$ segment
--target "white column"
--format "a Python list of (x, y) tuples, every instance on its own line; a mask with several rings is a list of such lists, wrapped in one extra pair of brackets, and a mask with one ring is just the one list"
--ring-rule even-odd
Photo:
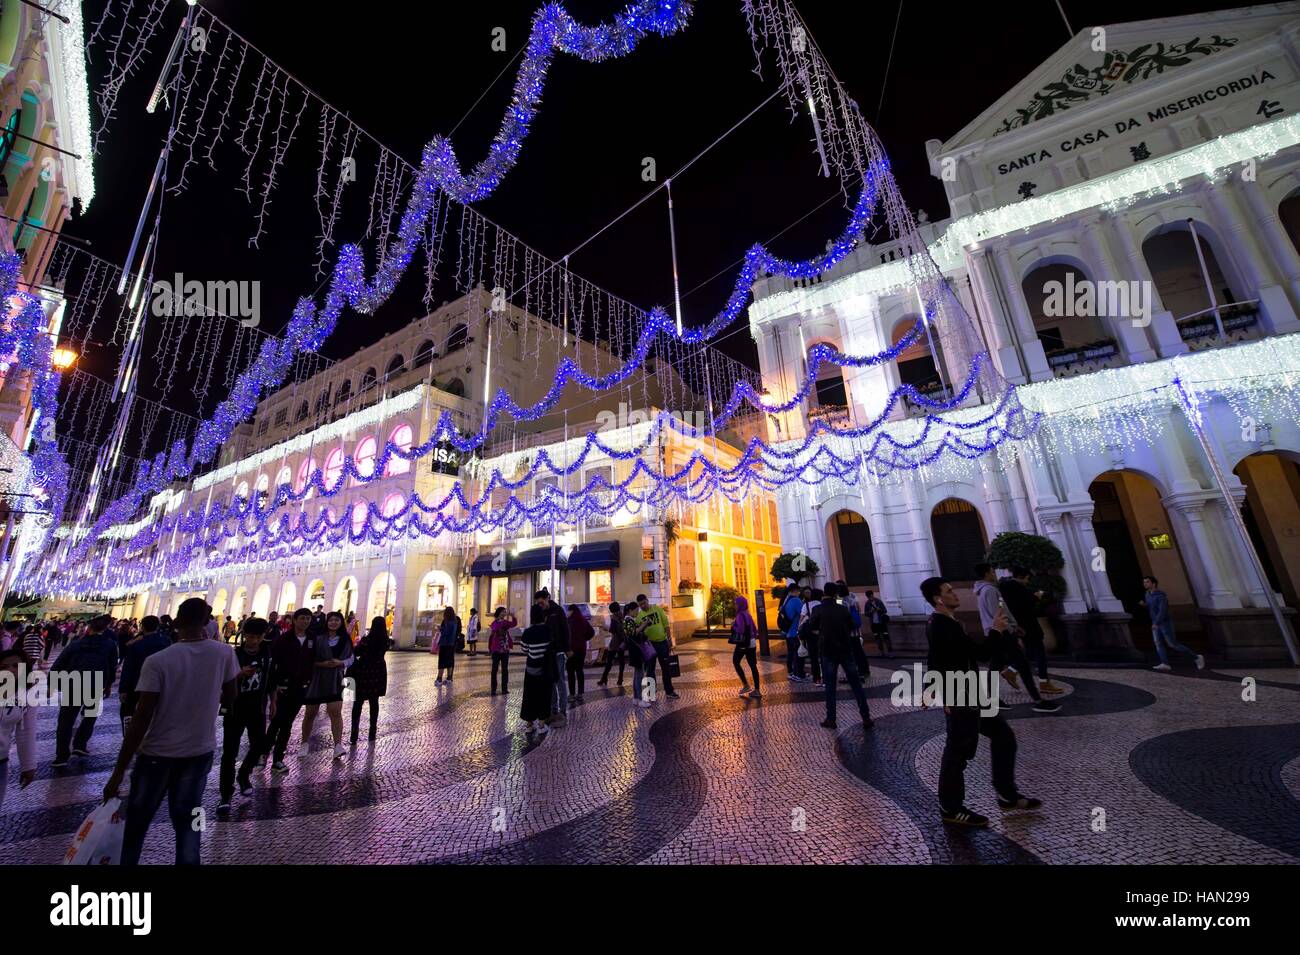
[(1066, 595), (1062, 602), (1065, 613), (1083, 613), (1087, 611), (1087, 604), (1084, 598), (1085, 591), (1080, 578), (1083, 568), (1077, 568), (1072, 558), (1073, 550), (1070, 542), (1067, 538), (1060, 511), (1045, 511), (1039, 510), (1038, 515), (1045, 536), (1057, 546), (1065, 557), (1065, 562), (1061, 572), (1066, 584)]
[(1054, 376), (1047, 362), (1042, 344), (1038, 338), (1020, 280), (1008, 248), (1004, 246), (995, 249), (993, 255), (997, 268), (997, 276), (1001, 281), (1002, 291), (1005, 296), (1020, 340), (1021, 350), (1031, 381), (1047, 380)]
[[(1096, 280), (1110, 282), (1122, 280), (1105, 235), (1111, 231), (1111, 217), (1098, 215), (1084, 220), (1082, 232), (1093, 262)], [(1117, 337), (1123, 354), (1131, 364), (1155, 359), (1156, 353), (1144, 329), (1136, 324), (1133, 315), (1123, 316), (1108, 316), (1109, 323)]]
[(1254, 179), (1240, 184), (1240, 192), (1245, 198), (1251, 214), (1280, 274), (1291, 291), (1293, 301), (1300, 303), (1300, 254), (1280, 221), (1277, 210), (1262, 187)]
[(1275, 279), (1271, 267), (1255, 237), (1258, 225), (1247, 222), (1241, 211), (1234, 188), (1209, 185), (1203, 190), (1219, 227), (1223, 232), (1226, 251), (1242, 273), (1242, 278), (1251, 287), (1236, 293), (1243, 298), (1255, 296), (1259, 299), (1261, 312), (1273, 332), (1280, 334), (1300, 329), (1300, 323), (1287, 296)]
[(877, 589), (881, 600), (891, 605), (896, 604), (901, 608), (899, 601), (901, 586), (898, 577), (898, 560), (895, 548), (893, 531), (885, 509), (880, 485), (868, 482), (864, 487), (868, 520), (874, 547), (879, 584)]
[(986, 250), (966, 251), (967, 270), (980, 303), (979, 311), (989, 338), (989, 345), (993, 356), (1004, 377), (1013, 384), (1024, 384), (1027, 380), (1019, 354), (1013, 343), (1009, 330), (1009, 317), (1005, 315), (993, 286), (991, 270)]
[(1154, 337), (1161, 357), (1168, 357), (1186, 352), (1190, 349), (1182, 340), (1172, 314), (1165, 307), (1161, 300), (1152, 275), (1137, 240), (1133, 225), (1124, 216), (1114, 216), (1113, 220), (1115, 227), (1114, 232), (1119, 240), (1131, 275), (1136, 276), (1139, 281), (1146, 283), (1153, 313), (1150, 332)]
[(1013, 529), (999, 479), (1000, 471), (992, 454), (985, 454), (979, 460), (984, 487), (985, 501), (989, 509), (991, 527), (989, 529), (990, 537), (995, 537), (1000, 533)]
[(1099, 547), (1092, 521), (1093, 507), (1075, 505), (1070, 512), (1072, 528), (1077, 535), (1080, 545), (1080, 557), (1088, 563), (1078, 569), (1081, 576), (1086, 574), (1098, 610), (1104, 613), (1124, 613), (1123, 603), (1115, 597), (1103, 565), (1100, 571), (1092, 571), (1092, 555), (1098, 551)]
[(1198, 595), (1198, 606), (1216, 609), (1233, 609), (1242, 607), (1240, 599), (1228, 586), (1224, 563), (1214, 540), (1207, 530), (1204, 521), (1204, 495), (1193, 494), (1189, 495), (1171, 495), (1162, 501), (1168, 509), (1175, 510), (1183, 518), (1184, 524), (1191, 538), (1191, 546), (1180, 550), (1185, 559), (1190, 558), (1198, 563), (1204, 575), (1203, 588), (1206, 592)]

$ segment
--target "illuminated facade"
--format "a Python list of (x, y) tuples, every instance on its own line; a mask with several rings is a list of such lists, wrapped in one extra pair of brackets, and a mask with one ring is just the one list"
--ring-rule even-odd
[[(1142, 575), (1155, 574), (1170, 598), (1177, 630), (1230, 659), (1283, 658), (1285, 651), (1263, 590), (1196, 437), (1169, 382), (1196, 375), (1206, 429), (1275, 591), (1290, 608), (1300, 607), (1299, 431), (1294, 416), (1252, 401), (1252, 393), (1292, 389), (1286, 368), (1300, 331), (1300, 82), (1300, 4), (1285, 3), (1199, 16), (1167, 18), (1084, 31), (956, 136), (927, 144), (930, 169), (945, 185), (952, 218), (921, 224), (922, 235), (1005, 378), (1021, 385), (1020, 399), (1073, 441), (1069, 453), (1044, 453), (1038, 440), (1015, 459), (991, 455), (965, 466), (942, 465), (853, 489), (804, 489), (781, 498), (782, 538), (813, 556), (826, 576), (881, 593), (905, 642), (924, 647), (919, 582), (933, 573), (968, 582), (990, 539), (1004, 530), (1048, 536), (1066, 557), (1057, 642), (1080, 656), (1127, 658), (1151, 646), (1140, 599)], [(776, 394), (792, 393), (810, 347), (826, 341), (858, 354), (888, 347), (915, 323), (919, 309), (896, 245), (866, 246), (819, 281), (762, 280), (750, 316), (765, 381)], [(943, 354), (942, 341), (922, 341), (885, 367), (825, 369), (809, 407), (779, 417), (785, 438), (799, 438), (810, 415), (866, 422), (900, 383), (937, 396), (966, 375)], [(911, 434), (919, 411), (904, 403), (885, 427), (899, 436)], [(1154, 386), (1167, 401), (1148, 400)]]

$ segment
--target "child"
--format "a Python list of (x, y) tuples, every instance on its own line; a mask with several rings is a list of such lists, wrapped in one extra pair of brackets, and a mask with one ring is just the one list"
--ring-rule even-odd
[[(265, 742), (268, 692), (271, 684), (271, 646), (264, 639), (268, 629), (268, 622), (254, 616), (243, 621), (240, 644), (235, 651), (239, 671), (237, 697), (225, 712), (223, 745), (220, 769), (218, 812), (229, 812), (237, 777), (242, 798), (248, 798), (253, 791), (250, 776)], [(236, 778), (235, 763), (241, 740), (246, 730), (249, 741), (249, 749)]]
[(494, 620), (490, 626), (489, 641), (489, 650), (492, 662), (491, 683), (491, 694), (496, 696), (498, 668), (501, 674), (501, 689), (503, 694), (508, 694), (509, 652), (514, 644), (509, 631), (517, 625), (517, 618), (503, 607), (498, 607), (494, 612)]
[(480, 621), (477, 609), (472, 607), (469, 617), (466, 629), (466, 639), (469, 655), (476, 655)]

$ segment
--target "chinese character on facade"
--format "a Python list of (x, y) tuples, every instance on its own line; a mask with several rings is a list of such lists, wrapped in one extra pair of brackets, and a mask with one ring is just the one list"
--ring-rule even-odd
[(1261, 115), (1266, 118), (1270, 118), (1285, 111), (1279, 102), (1265, 99), (1261, 103), (1256, 115)]
[(1139, 162), (1149, 159), (1151, 155), (1146, 143), (1143, 141), (1134, 146), (1128, 147), (1134, 161)]
[(1018, 193), (1022, 198), (1027, 199), (1033, 196), (1034, 191), (1037, 187), (1036, 183), (1030, 181), (1026, 181), (1021, 183), (1018, 189)]

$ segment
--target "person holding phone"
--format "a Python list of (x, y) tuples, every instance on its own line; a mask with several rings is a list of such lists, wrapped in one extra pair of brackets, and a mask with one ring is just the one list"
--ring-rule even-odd
[[(221, 814), (230, 810), (237, 778), (241, 797), (250, 798), (253, 789), (250, 776), (263, 752), (266, 735), (267, 703), (270, 685), (271, 647), (265, 638), (269, 625), (267, 621), (255, 616), (244, 620), (240, 645), (234, 650), (238, 667), (238, 680), (235, 700), (224, 708), (224, 732), (219, 778), (219, 800), (217, 811)], [(241, 742), (246, 732), (249, 744), (246, 756), (236, 775), (235, 764)]]
[[(1025, 689), (1033, 701), (1033, 708), (1036, 712), (1055, 713), (1061, 709), (1060, 704), (1043, 699), (1036, 684), (1031, 667), (1017, 637), (1020, 630), (1017, 620), (1008, 608), (997, 586), (997, 580), (992, 564), (982, 562), (975, 565), (976, 581), (974, 591), (978, 602), (982, 629), (989, 639), (991, 648), (990, 666), (1001, 671), (1002, 675), (1014, 688), (1019, 689), (1018, 675), (1023, 680)], [(995, 622), (999, 617), (1002, 622), (1000, 627)]]

